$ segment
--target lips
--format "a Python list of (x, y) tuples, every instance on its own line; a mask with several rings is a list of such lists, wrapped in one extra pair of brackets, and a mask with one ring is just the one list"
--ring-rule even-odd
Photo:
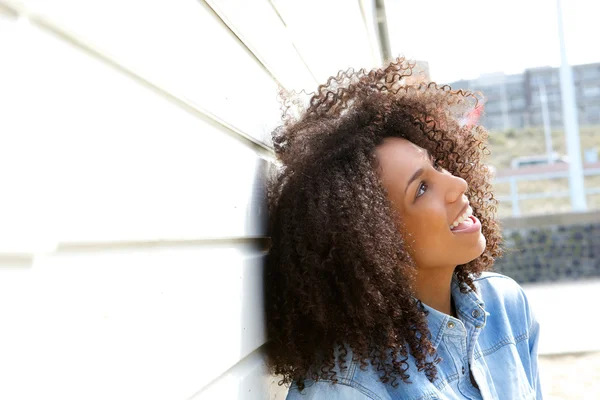
[(452, 229), (451, 232), (456, 235), (463, 234), (465, 234), (477, 232), (481, 232), (481, 227), (482, 229), (481, 222), (473, 215), (472, 215), (467, 219), (471, 220), (469, 224), (460, 224), (458, 229)]

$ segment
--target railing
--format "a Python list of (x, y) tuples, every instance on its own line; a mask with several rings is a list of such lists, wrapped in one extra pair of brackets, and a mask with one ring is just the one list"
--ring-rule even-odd
[[(512, 206), (512, 216), (521, 216), (519, 201), (522, 200), (552, 198), (569, 197), (570, 191), (561, 191), (543, 192), (519, 194), (518, 189), (518, 181), (531, 181), (564, 178), (569, 178), (568, 164), (561, 163), (556, 164), (541, 166), (499, 170), (493, 183), (510, 183), (510, 195), (506, 196), (495, 196), (501, 202), (511, 202)], [(600, 163), (584, 164), (584, 176), (589, 176), (600, 175)], [(600, 194), (600, 187), (585, 189), (585, 195)]]

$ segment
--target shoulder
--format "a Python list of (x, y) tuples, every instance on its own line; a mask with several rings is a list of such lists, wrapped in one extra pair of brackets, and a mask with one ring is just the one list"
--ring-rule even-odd
[(294, 383), (291, 387), (286, 400), (340, 400), (344, 399), (355, 400), (362, 400), (367, 399), (380, 400), (384, 399), (372, 390), (353, 381), (333, 383), (327, 380), (315, 382), (306, 382), (306, 386), (303, 391), (299, 391), (297, 386)]
[(485, 305), (486, 310), (493, 314), (504, 314), (512, 322), (526, 322), (529, 327), (533, 322), (533, 317), (530, 305), (525, 292), (521, 286), (510, 277), (498, 273), (490, 272), (483, 272), (480, 277), (474, 279), (478, 293)]
[(477, 287), (482, 291), (482, 295), (491, 292), (509, 297), (514, 296), (518, 297), (524, 295), (524, 292), (522, 288), (516, 281), (509, 277), (495, 272), (483, 272), (480, 276), (474, 279)]
[[(438, 398), (436, 394), (446, 385), (448, 381), (443, 372), (438, 371), (439, 375), (435, 383), (430, 382), (424, 373), (417, 368), (413, 356), (408, 354), (406, 373), (410, 376), (410, 382), (404, 382), (399, 378), (395, 380), (395, 384), (383, 383), (380, 378), (380, 371), (369, 362), (362, 368), (360, 363), (355, 361), (350, 362), (348, 368), (342, 372), (337, 365), (334, 369), (337, 379), (336, 384), (330, 380), (306, 381), (304, 390), (300, 391), (294, 382), (291, 386), (286, 400), (319, 400), (323, 399), (332, 400), (350, 399), (373, 400), (410, 399), (421, 399)], [(352, 354), (349, 350), (349, 360)]]
[[(384, 400), (388, 399), (383, 383), (379, 382), (378, 375), (370, 368), (362, 369), (357, 361), (353, 361), (353, 354), (352, 349), (347, 347), (344, 355), (346, 367), (342, 368), (338, 360), (331, 371), (335, 377), (335, 383), (329, 379), (323, 379), (316, 381), (310, 380), (306, 380), (303, 390), (301, 392), (296, 383), (292, 383), (288, 395), (287, 400), (314, 400), (329, 399), (333, 400), (350, 399), (361, 399)], [(341, 349), (337, 347), (334, 352), (337, 360), (339, 359)]]
[(383, 383), (379, 382), (378, 377), (370, 368), (360, 369), (358, 362), (351, 361), (351, 354), (348, 355), (349, 367), (342, 369), (337, 364), (332, 371), (336, 374), (336, 383), (328, 379), (323, 379), (318, 381), (306, 380), (304, 389), (301, 392), (295, 382), (291, 385), (288, 395), (287, 400), (317, 400), (326, 399), (330, 400), (353, 399), (360, 399), (385, 400), (389, 399)]

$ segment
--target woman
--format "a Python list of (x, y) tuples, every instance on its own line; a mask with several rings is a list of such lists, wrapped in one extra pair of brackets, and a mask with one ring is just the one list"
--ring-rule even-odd
[(484, 165), (486, 130), (473, 124), (470, 117), (478, 108), (475, 94), (426, 83), (405, 83), (413, 65), (400, 58), (384, 69), (341, 73), (320, 87), (298, 118), (286, 117), (284, 125), (274, 134), (274, 146), (282, 166), (270, 183), (271, 245), (265, 267), (265, 300), (268, 341), (266, 349), (271, 372), (283, 376), (282, 383), (292, 383), (287, 399), (541, 399), (537, 362), (538, 327), (522, 290), (512, 279), (488, 271), (500, 253), (501, 234), (495, 216), (497, 202), (491, 193), (490, 172)]

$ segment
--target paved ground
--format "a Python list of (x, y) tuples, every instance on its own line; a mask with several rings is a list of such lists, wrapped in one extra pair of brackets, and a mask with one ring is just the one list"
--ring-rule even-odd
[[(600, 344), (596, 323), (600, 301), (600, 279), (566, 283), (550, 283), (531, 285), (523, 285), (525, 291), (532, 308), (540, 324), (540, 337), (539, 350), (540, 354), (563, 354), (589, 352), (600, 352)], [(597, 398), (600, 400), (600, 393)]]
[(552, 355), (540, 356), (540, 372), (544, 394), (544, 400), (561, 400), (565, 399), (572, 400), (595, 400), (600, 399), (600, 352), (595, 352), (591, 353), (586, 353), (559, 355)]
[(545, 400), (576, 400), (580, 399), (591, 400), (600, 400), (600, 343), (595, 325), (596, 316), (598, 312), (597, 308), (600, 303), (600, 279), (582, 282), (544, 284), (525, 286), (524, 288), (533, 309), (540, 323), (540, 372)]

